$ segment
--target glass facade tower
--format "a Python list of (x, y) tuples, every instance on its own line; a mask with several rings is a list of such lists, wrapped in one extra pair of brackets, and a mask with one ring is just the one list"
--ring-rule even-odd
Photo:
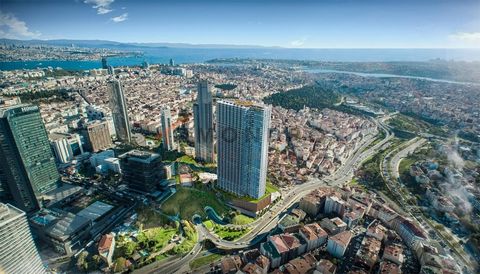
[(271, 112), (271, 107), (238, 100), (236, 101), (218, 101), (217, 106), (217, 146), (218, 182), (219, 187), (238, 196), (248, 196), (257, 199), (261, 197), (265, 194), (268, 154), (268, 140)]
[(39, 208), (38, 200), (41, 195), (56, 188), (59, 178), (59, 174), (55, 164), (55, 160), (39, 110), (37, 106), (27, 105), (18, 105), (12, 107), (0, 108), (0, 163), (0, 181), (2, 185), (3, 192), (3, 196), (2, 200), (10, 200), (19, 208), (27, 212), (32, 212)]
[(195, 146), (195, 155), (197, 159), (204, 162), (211, 163), (214, 161), (213, 121), (212, 100), (212, 96), (210, 92), (209, 86), (207, 81), (202, 81), (198, 83), (198, 90), (197, 99), (193, 106), (194, 122)]

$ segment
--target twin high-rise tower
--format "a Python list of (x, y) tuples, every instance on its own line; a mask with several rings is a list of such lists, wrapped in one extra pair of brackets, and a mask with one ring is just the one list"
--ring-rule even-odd
[[(222, 189), (240, 196), (249, 196), (256, 199), (261, 197), (265, 194), (268, 156), (268, 144), (271, 110), (269, 106), (240, 100), (230, 101), (218, 101), (216, 106), (217, 146), (217, 164), (218, 186)], [(207, 81), (199, 81), (197, 99), (193, 106), (194, 121), (195, 145), (196, 158), (205, 162), (214, 162), (214, 148), (213, 101)]]
[(270, 106), (237, 100), (235, 101), (221, 101), (217, 102), (217, 164), (218, 186), (223, 189), (239, 196), (248, 196), (257, 199), (261, 197), (265, 194), (268, 158), (268, 139), (270, 123), (271, 110)]
[(198, 83), (198, 90), (197, 99), (193, 106), (194, 122), (195, 146), (195, 153), (198, 160), (209, 163), (214, 162), (214, 144), (213, 135), (214, 131), (213, 124), (213, 101), (208, 82), (206, 81), (202, 81)]

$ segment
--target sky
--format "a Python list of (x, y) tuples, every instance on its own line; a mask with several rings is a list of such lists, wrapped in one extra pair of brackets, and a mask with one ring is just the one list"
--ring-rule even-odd
[(480, 0), (291, 0), (150, 0), (0, 0), (0, 37), (18, 39), (73, 39), (92, 40), (96, 39), (123, 42), (156, 42), (274, 46), (294, 48), (480, 48)]

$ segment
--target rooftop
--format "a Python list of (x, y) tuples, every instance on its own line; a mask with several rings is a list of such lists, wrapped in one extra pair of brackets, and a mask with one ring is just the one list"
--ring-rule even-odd
[(149, 163), (156, 159), (160, 157), (160, 155), (159, 154), (146, 151), (143, 151), (134, 149), (119, 156), (120, 159), (128, 158), (130, 160), (138, 161), (140, 162)]
[(345, 247), (347, 247), (352, 237), (352, 233), (351, 232), (347, 230), (339, 233), (331, 237), (330, 236), (330, 240), (334, 241), (341, 245)]
[(86, 208), (80, 211), (77, 215), (90, 219), (92, 221), (94, 221), (98, 219), (115, 207), (113, 206), (100, 201), (95, 201), (94, 203), (90, 205)]
[(52, 226), (47, 229), (47, 233), (51, 236), (57, 239), (62, 240), (69, 239), (70, 235), (74, 233), (91, 222), (91, 220), (85, 217), (80, 216), (72, 213), (66, 213), (63, 217)]
[(379, 272), (381, 274), (397, 274), (401, 273), (399, 266), (394, 263), (384, 261), (380, 263), (380, 267)]
[(48, 206), (53, 205), (61, 201), (66, 199), (71, 196), (76, 194), (83, 190), (83, 188), (79, 186), (75, 186), (70, 184), (64, 183), (61, 186), (48, 192), (43, 195), (42, 195), (44, 199), (49, 200), (47, 207)]
[(0, 203), (0, 227), (3, 227), (4, 224), (9, 222), (12, 220), (25, 215), (25, 213), (19, 209), (9, 204), (6, 204)]
[(111, 234), (107, 234), (103, 235), (99, 243), (98, 248), (99, 252), (103, 252), (109, 250), (112, 244), (114, 236)]

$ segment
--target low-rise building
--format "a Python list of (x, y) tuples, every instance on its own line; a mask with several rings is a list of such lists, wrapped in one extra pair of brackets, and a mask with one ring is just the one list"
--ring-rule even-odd
[(387, 261), (382, 261), (380, 264), (379, 271), (378, 269), (378, 274), (400, 274), (402, 273), (400, 268), (397, 264)]
[(107, 263), (109, 267), (113, 264), (112, 260), (115, 248), (115, 235), (112, 233), (108, 234), (106, 234), (102, 236), (99, 242), (98, 247), (98, 252), (100, 257)]
[(313, 223), (311, 224), (305, 225), (304, 227), (300, 228), (299, 234), (300, 234), (302, 238), (306, 241), (307, 245), (307, 251), (309, 251), (315, 249), (319, 247), (326, 242), (328, 234), (322, 229), (318, 223)]
[(327, 250), (331, 255), (337, 258), (342, 258), (350, 242), (353, 235), (350, 231), (343, 231), (333, 236), (328, 239)]
[(346, 230), (347, 226), (347, 224), (337, 217), (330, 219), (326, 218), (322, 219), (319, 225), (329, 233), (329, 235), (333, 235)]
[(321, 259), (318, 263), (316, 269), (314, 273), (317, 274), (335, 274), (336, 272), (336, 265), (334, 264), (329, 260), (325, 259)]
[(355, 259), (356, 264), (363, 266), (366, 270), (371, 270), (375, 264), (377, 262), (381, 246), (381, 241), (373, 237), (366, 236), (363, 239), (360, 247), (356, 254)]
[(390, 261), (399, 265), (403, 264), (404, 259), (403, 250), (402, 246), (401, 246), (397, 244), (389, 244), (384, 248), (383, 255), (382, 259)]

